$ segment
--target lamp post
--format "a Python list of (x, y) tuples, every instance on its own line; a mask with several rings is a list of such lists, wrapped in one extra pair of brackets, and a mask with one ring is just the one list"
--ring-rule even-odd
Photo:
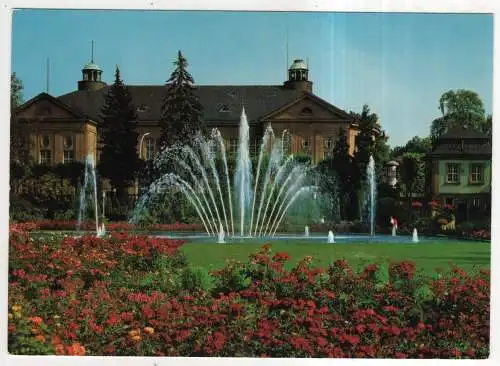
[[(142, 159), (142, 147), (144, 140), (145, 137), (151, 134), (150, 132), (145, 132), (147, 133), (142, 134), (140, 141), (139, 148), (139, 159), (143, 160)], [(136, 185), (135, 189), (137, 197), (139, 194), (139, 185), (138, 176), (136, 179)]]

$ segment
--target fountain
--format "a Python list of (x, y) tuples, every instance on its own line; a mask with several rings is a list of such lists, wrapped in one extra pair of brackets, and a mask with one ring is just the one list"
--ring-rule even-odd
[(334, 235), (332, 230), (331, 229), (328, 233), (328, 239), (327, 243), (331, 244), (335, 243), (335, 240)]
[(305, 226), (305, 234), (304, 232), (305, 237), (309, 237), (310, 235), (309, 231), (309, 227), (307, 226)]
[(218, 243), (220, 244), (224, 244), (225, 242), (224, 240), (225, 236), (224, 229), (222, 224), (220, 224), (218, 238)]
[(375, 233), (375, 226), (374, 226), (376, 206), (375, 199), (376, 201), (376, 179), (375, 162), (372, 155), (369, 159), (367, 167), (367, 193), (365, 196), (365, 209), (367, 210), (368, 218), (370, 226), (370, 236), (374, 237)]
[(392, 217), (391, 216), (390, 223), (392, 226), (392, 236), (395, 237), (396, 235), (397, 230), (398, 226), (398, 222), (397, 222), (396, 218)]
[(103, 222), (100, 227), (98, 218), (99, 216), (97, 194), (97, 183), (95, 167), (95, 163), (92, 155), (90, 153), (86, 158), (85, 162), (84, 181), (82, 188), (80, 192), (79, 207), (77, 226), (77, 230), (81, 229), (82, 220), (84, 220), (86, 211), (87, 201), (87, 191), (90, 185), (92, 192), (91, 199), (93, 200), (94, 204), (95, 223), (96, 229), (96, 236), (100, 237), (105, 234), (105, 228)]
[[(244, 108), (240, 119), (239, 142), (235, 173), (232, 187), (228, 166), (225, 143), (218, 129), (213, 129), (210, 137), (194, 136), (191, 145), (177, 145), (164, 149), (155, 160), (156, 169), (168, 171), (151, 184), (139, 200), (135, 208), (130, 223), (139, 223), (153, 200), (168, 190), (181, 192), (196, 212), (208, 236), (218, 236), (223, 231), (231, 237), (235, 237), (235, 230), (239, 237), (274, 237), (289, 209), (299, 197), (316, 192), (317, 187), (306, 182), (311, 167), (295, 162), (292, 155), (286, 157), (282, 140), (275, 138), (271, 127), (267, 125), (261, 142), (254, 179), (252, 175), (252, 169), (249, 151), (249, 125)], [(264, 153), (268, 154), (267, 167), (264, 163)], [(175, 171), (171, 171), (171, 166), (175, 166)]]
[(413, 229), (412, 241), (413, 243), (417, 243), (419, 242), (418, 233), (416, 228)]

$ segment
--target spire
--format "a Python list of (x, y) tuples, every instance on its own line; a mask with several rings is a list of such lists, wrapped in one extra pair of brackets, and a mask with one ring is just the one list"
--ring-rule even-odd
[(91, 45), (91, 63), (95, 62), (94, 61), (93, 57), (94, 53), (94, 40), (92, 40)]

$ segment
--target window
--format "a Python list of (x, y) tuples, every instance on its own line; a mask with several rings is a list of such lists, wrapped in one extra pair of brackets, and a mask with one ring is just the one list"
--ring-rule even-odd
[(483, 183), (484, 179), (484, 169), (482, 164), (471, 164), (470, 171), (470, 183)]
[(284, 155), (288, 155), (292, 153), (292, 137), (290, 133), (289, 132), (285, 132), (283, 135), (283, 151)]
[(67, 150), (73, 149), (73, 144), (74, 144), (73, 140), (73, 136), (64, 136), (63, 139), (64, 139), (63, 141), (64, 149)]
[(156, 146), (155, 139), (153, 138), (146, 138), (145, 144), (146, 148), (146, 160), (150, 160), (154, 159), (154, 156), (156, 152)]
[(304, 137), (302, 140), (302, 147), (305, 149), (307, 149), (311, 147), (311, 138), (309, 137)]
[(71, 163), (75, 161), (75, 155), (74, 150), (64, 150), (63, 162), (64, 164)]
[(52, 154), (51, 150), (43, 149), (41, 150), (40, 151), (40, 164), (51, 164), (52, 160)]
[(451, 197), (447, 197), (445, 200), (445, 204), (451, 206), (453, 206), (453, 198)]
[(312, 115), (312, 109), (308, 107), (306, 107), (302, 109), (300, 114), (303, 115), (307, 116)]
[(331, 137), (326, 137), (324, 140), (324, 157), (329, 157), (333, 156), (334, 140), (334, 138), (330, 136)]
[(75, 161), (74, 142), (74, 137), (70, 135), (65, 135), (67, 136), (63, 136), (63, 163), (70, 163)]
[(459, 164), (458, 164), (452, 163), (454, 164), (447, 164), (447, 168), (446, 183), (456, 184), (459, 183)]
[(238, 147), (238, 140), (239, 139), (231, 138), (229, 142), (229, 145), (230, 155), (235, 156), (237, 155)]
[(481, 207), (481, 198), (477, 197), (474, 197), (472, 201), (472, 206), (477, 209)]

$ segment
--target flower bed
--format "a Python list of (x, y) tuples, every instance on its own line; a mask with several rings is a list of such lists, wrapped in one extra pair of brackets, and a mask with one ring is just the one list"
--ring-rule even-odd
[[(205, 231), (201, 224), (186, 224), (182, 223), (166, 224), (155, 224), (147, 226), (138, 226), (124, 222), (111, 222), (105, 224), (107, 231), (138, 231), (142, 230), (159, 231)], [(77, 220), (42, 220), (34, 222), (18, 224), (16, 225), (26, 225), (34, 230), (51, 230), (55, 231), (60, 230), (67, 230), (65, 231), (75, 230), (77, 226)], [(81, 224), (80, 230), (95, 230), (95, 221), (86, 221)]]
[(114, 233), (106, 240), (90, 237), (57, 239), (49, 241), (31, 239), (28, 233), (16, 228), (10, 234), (9, 279), (9, 352), (17, 354), (176, 356), (314, 357), (405, 358), (485, 358), (489, 353), (489, 323), (490, 279), (487, 270), (472, 276), (457, 268), (433, 279), (421, 277), (412, 262), (392, 263), (388, 268), (370, 264), (360, 273), (354, 273), (345, 261), (339, 260), (327, 269), (312, 268), (310, 256), (305, 258), (289, 271), (282, 267), (289, 258), (287, 253), (272, 253), (268, 244), (250, 258), (248, 263), (228, 262), (224, 268), (212, 273), (213, 281), (210, 287), (203, 286), (178, 250), (182, 242)]

